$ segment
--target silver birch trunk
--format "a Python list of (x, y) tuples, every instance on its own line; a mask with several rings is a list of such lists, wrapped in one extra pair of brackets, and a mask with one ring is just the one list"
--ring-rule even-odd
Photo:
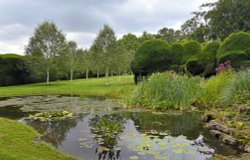
[(47, 84), (49, 84), (50, 76), (49, 69), (47, 69), (47, 81), (46, 79)]
[(74, 80), (73, 79), (74, 74), (74, 70), (72, 69), (71, 68), (70, 77), (70, 81)]
[(106, 80), (106, 85), (109, 85), (109, 68), (107, 66), (105, 74)]
[(86, 69), (86, 79), (88, 79), (89, 75), (89, 71), (90, 70)]

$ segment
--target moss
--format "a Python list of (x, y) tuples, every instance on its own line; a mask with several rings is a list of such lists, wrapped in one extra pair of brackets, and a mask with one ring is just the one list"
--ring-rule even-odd
[(46, 160), (50, 159), (57, 160), (74, 160), (75, 158), (68, 156), (65, 155), (55, 150), (43, 142), (41, 143), (35, 142), (34, 139), (39, 136), (37, 132), (33, 129), (32, 128), (25, 125), (26, 124), (21, 124), (14, 121), (2, 118), (0, 118), (0, 159), (9, 160)]

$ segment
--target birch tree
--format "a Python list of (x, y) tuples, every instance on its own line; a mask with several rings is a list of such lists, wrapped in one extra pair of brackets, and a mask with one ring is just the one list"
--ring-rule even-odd
[(112, 66), (113, 55), (112, 48), (114, 47), (116, 40), (115, 34), (113, 30), (110, 26), (106, 25), (104, 25), (103, 29), (100, 31), (97, 37), (92, 45), (90, 50), (91, 50), (96, 57), (96, 62), (95, 62), (98, 67), (98, 71), (101, 67), (105, 72), (106, 82), (106, 85), (109, 85), (109, 78), (110, 70)]
[(49, 84), (50, 78), (50, 72), (55, 66), (56, 68), (56, 61), (65, 50), (67, 47), (66, 39), (65, 36), (57, 27), (53, 22), (45, 21), (44, 21), (36, 28), (33, 36), (29, 39), (29, 43), (28, 44), (25, 48), (25, 53), (27, 57), (27, 61), (30, 69), (31, 69), (33, 74), (42, 76), (46, 75), (46, 80), (47, 84)]

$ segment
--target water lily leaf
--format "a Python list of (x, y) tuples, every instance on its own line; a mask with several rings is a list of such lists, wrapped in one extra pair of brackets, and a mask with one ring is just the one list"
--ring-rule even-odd
[(130, 160), (138, 160), (140, 158), (137, 156), (132, 156), (131, 155)]

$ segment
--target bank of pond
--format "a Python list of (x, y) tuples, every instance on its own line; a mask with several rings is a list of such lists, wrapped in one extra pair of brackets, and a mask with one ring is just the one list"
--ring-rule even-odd
[[(1, 146), (0, 155), (0, 159), (36, 159), (35, 157), (42, 159), (75, 159), (73, 157), (80, 159), (97, 159), (101, 160), (114, 159), (129, 159), (133, 160), (140, 159), (183, 159), (202, 160), (218, 157), (225, 157), (234, 159), (242, 157), (246, 152), (235, 145), (229, 145), (215, 138), (210, 128), (204, 127), (205, 123), (200, 120), (204, 112), (192, 111), (185, 111), (169, 110), (166, 112), (137, 108), (127, 108), (122, 101), (106, 99), (101, 97), (86, 97), (59, 95), (49, 95), (47, 96), (31, 96), (11, 97), (1, 98), (0, 103), (0, 117), (0, 142)], [(217, 120), (219, 116), (212, 113), (206, 113), (209, 122)], [(57, 151), (53, 150), (51, 147), (55, 148)], [(22, 144), (26, 142), (27, 146)], [(246, 112), (246, 116), (250, 115)], [(4, 118), (13, 119), (8, 120)]]

